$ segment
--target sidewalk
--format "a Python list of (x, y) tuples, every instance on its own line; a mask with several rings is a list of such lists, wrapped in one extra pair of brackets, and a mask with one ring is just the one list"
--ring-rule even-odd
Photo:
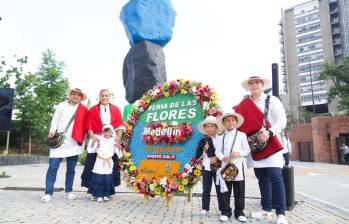
[[(89, 200), (86, 196), (86, 189), (80, 187), (80, 177), (83, 166), (77, 166), (74, 189), (78, 199), (74, 201), (67, 201), (64, 197), (64, 192), (58, 192), (54, 194), (54, 200), (50, 203), (46, 204), (39, 201), (44, 193), (37, 188), (44, 188), (44, 183), (47, 164), (12, 166), (0, 167), (0, 173), (4, 171), (12, 177), (8, 178), (0, 178), (0, 223), (144, 223), (218, 223), (219, 216), (216, 197), (211, 197), (211, 210), (208, 216), (203, 216), (199, 215), (201, 204), (201, 197), (193, 197), (193, 201), (187, 202), (187, 197), (175, 197), (171, 207), (167, 208), (164, 200), (158, 197), (149, 200), (149, 202), (144, 202), (142, 195), (132, 192), (123, 185), (117, 188), (117, 194), (113, 200), (105, 203), (100, 204)], [(329, 208), (328, 206), (298, 194), (296, 194), (296, 198), (297, 204), (294, 210), (286, 213), (289, 223), (349, 223), (349, 215), (342, 211), (338, 212), (333, 212), (335, 208)], [(257, 182), (250, 169), (247, 174), (246, 183), (246, 207), (245, 212), (248, 218), (248, 223), (274, 223), (272, 222), (253, 220), (249, 218), (250, 212), (260, 209), (259, 191)], [(57, 179), (56, 188), (64, 188), (65, 164), (63, 163), (59, 171)], [(9, 187), (21, 187), (33, 188), (30, 190), (4, 190)], [(194, 189), (194, 193), (201, 193), (201, 188), (200, 184)], [(231, 219), (230, 223), (239, 223), (235, 219)]]

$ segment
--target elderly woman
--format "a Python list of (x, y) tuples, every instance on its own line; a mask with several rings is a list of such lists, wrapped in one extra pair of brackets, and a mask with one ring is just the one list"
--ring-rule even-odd
[[(101, 136), (102, 132), (103, 125), (111, 125), (114, 129), (116, 133), (115, 144), (116, 147), (121, 148), (120, 143), (121, 137), (125, 127), (122, 120), (122, 116), (118, 107), (110, 103), (110, 92), (105, 89), (101, 89), (99, 96), (99, 103), (91, 108), (88, 114), (86, 127), (87, 126), (89, 137), (92, 138), (94, 143), (98, 143), (98, 139), (97, 136)], [(85, 166), (83, 172), (81, 176), (82, 181), (81, 186), (89, 188), (92, 176), (92, 170), (94, 166), (96, 159), (96, 153), (88, 153), (86, 159)], [(113, 177), (115, 185), (116, 186), (120, 185), (120, 171), (118, 167), (118, 158), (115, 154), (113, 157), (114, 164), (113, 171)]]

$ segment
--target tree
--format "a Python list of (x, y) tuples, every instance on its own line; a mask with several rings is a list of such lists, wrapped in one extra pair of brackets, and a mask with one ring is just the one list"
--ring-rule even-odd
[(36, 137), (42, 140), (45, 140), (48, 133), (52, 115), (53, 115), (55, 109), (55, 105), (67, 99), (67, 95), (66, 95), (69, 84), (68, 80), (63, 77), (64, 63), (55, 59), (55, 55), (50, 49), (42, 53), (42, 61), (38, 71), (36, 75), (38, 79), (38, 83), (34, 90), (37, 97), (37, 102), (35, 103), (33, 120), (35, 124), (32, 128)]
[(7, 87), (14, 86), (15, 90), (14, 99), (14, 117), (13, 126), (11, 131), (12, 139), (20, 139), (20, 151), (23, 151), (25, 139), (29, 138), (29, 153), (31, 150), (31, 140), (33, 135), (37, 143), (43, 147), (42, 143), (46, 140), (47, 135), (55, 105), (67, 99), (66, 93), (69, 83), (67, 79), (63, 77), (64, 63), (56, 60), (52, 51), (48, 50), (42, 53), (42, 62), (37, 72), (35, 73), (25, 71), (24, 67), (28, 62), (28, 57), (19, 58), (15, 57), (17, 62), (12, 65), (7, 64), (4, 58), (1, 59), (0, 64), (0, 87)]
[(337, 109), (344, 110), (349, 114), (349, 110), (348, 112), (349, 106), (349, 57), (344, 57), (343, 63), (338, 65), (326, 62), (324, 66), (324, 70), (320, 73), (320, 79), (325, 80), (329, 79), (333, 81), (334, 85), (330, 90), (328, 96), (328, 101), (330, 102), (333, 100), (338, 100), (339, 105)]

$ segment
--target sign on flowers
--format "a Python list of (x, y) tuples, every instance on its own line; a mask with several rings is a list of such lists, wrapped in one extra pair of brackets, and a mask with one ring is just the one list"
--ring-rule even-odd
[(126, 183), (136, 191), (148, 196), (160, 195), (168, 198), (174, 193), (189, 191), (198, 181), (201, 175), (201, 162), (194, 159), (195, 152), (197, 144), (202, 136), (197, 129), (198, 124), (207, 115), (219, 116), (218, 108), (217, 94), (208, 86), (198, 82), (193, 82), (186, 80), (177, 80), (171, 82), (158, 85), (144, 94), (140, 99), (134, 103), (132, 111), (127, 120), (127, 131), (123, 136), (122, 146), (124, 151), (124, 155), (121, 159), (121, 165), (123, 172), (123, 178)]

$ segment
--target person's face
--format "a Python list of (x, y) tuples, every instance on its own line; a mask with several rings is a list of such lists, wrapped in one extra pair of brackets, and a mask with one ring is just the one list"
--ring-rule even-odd
[(111, 130), (109, 131), (104, 131), (103, 133), (104, 137), (108, 139), (112, 137), (113, 134)]
[(248, 82), (248, 86), (249, 90), (250, 91), (252, 95), (257, 94), (261, 94), (263, 91), (263, 85), (264, 87), (263, 81), (259, 80), (252, 80)]
[(235, 116), (228, 116), (223, 119), (223, 124), (226, 129), (230, 131), (231, 130), (235, 129), (237, 125), (237, 120)]
[(82, 97), (81, 93), (74, 91), (72, 91), (70, 95), (69, 101), (76, 104), (80, 102), (82, 98)]
[(105, 105), (109, 104), (110, 100), (110, 95), (108, 91), (102, 91), (99, 96), (99, 98), (100, 104)]
[(209, 123), (207, 124), (204, 125), (205, 132), (206, 130), (207, 135), (211, 136), (216, 134), (217, 130), (217, 126), (216, 124), (212, 124)]

